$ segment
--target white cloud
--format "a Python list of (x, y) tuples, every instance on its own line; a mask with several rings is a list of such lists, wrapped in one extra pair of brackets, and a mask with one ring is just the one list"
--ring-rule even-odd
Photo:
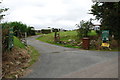
[(73, 29), (75, 28), (75, 24), (80, 22), (80, 20), (87, 20), (94, 16), (91, 15), (87, 13), (90, 12), (87, 10), (90, 10), (92, 3), (93, 5), (92, 0), (4, 0), (2, 4), (3, 4), (3, 6), (10, 8), (8, 12), (9, 16), (8, 14), (5, 19), (7, 21), (21, 21), (26, 24), (28, 25), (32, 25), (33, 26), (37, 29), (39, 29), (50, 26), (51, 27), (58, 27), (66, 29)]

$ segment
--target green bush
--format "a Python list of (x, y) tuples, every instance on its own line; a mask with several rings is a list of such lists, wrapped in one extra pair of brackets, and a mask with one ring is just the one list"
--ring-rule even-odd
[(49, 29), (43, 29), (40, 31), (44, 34), (46, 34), (51, 33), (51, 30)]

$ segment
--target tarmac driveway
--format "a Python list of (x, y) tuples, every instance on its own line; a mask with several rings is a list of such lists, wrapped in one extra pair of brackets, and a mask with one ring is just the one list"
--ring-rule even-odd
[(46, 43), (37, 40), (35, 39), (39, 36), (28, 37), (27, 42), (28, 44), (34, 47), (39, 51), (40, 55), (39, 60), (31, 67), (30, 68), (31, 72), (28, 74), (23, 77), (25, 78), (118, 78), (118, 52), (100, 51), (94, 51), (84, 50), (69, 48), (58, 46)]

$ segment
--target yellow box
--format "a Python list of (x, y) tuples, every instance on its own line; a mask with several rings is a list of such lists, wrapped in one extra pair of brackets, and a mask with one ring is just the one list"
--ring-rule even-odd
[(101, 46), (105, 47), (109, 47), (111, 45), (108, 43), (101, 43), (103, 44)]

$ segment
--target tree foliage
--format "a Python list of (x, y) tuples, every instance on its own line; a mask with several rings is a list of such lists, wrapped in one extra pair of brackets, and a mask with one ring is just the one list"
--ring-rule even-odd
[(2, 24), (3, 27), (8, 27), (6, 26), (10, 27), (14, 27), (13, 28), (14, 35), (21, 38), (22, 37), (25, 35), (25, 31), (29, 36), (31, 35), (35, 35), (34, 27), (26, 26), (28, 25), (21, 23), (23, 22), (7, 22)]
[(34, 27), (29, 27), (31, 26), (27, 27), (27, 34), (28, 36), (33, 35), (35, 35), (35, 32)]
[(82, 21), (84, 20), (80, 21), (80, 24), (76, 24), (79, 29), (77, 30), (78, 36), (80, 39), (84, 37), (88, 37), (88, 32), (89, 32), (91, 27), (92, 27), (91, 19), (92, 20), (91, 18), (89, 21)]
[(102, 25), (101, 28), (101, 30), (109, 30), (111, 35), (114, 35), (115, 37), (115, 39), (120, 39), (120, 33), (119, 35), (120, 27), (119, 29), (120, 23), (119, 25), (120, 17), (120, 2), (106, 2), (104, 3), (96, 3), (93, 5), (91, 11), (90, 9), (91, 13), (89, 14), (93, 14), (96, 18), (98, 21), (99, 19)]
[[(10, 8), (0, 8), (0, 22), (2, 20), (5, 15), (5, 14), (2, 13), (6, 11)], [(0, 0), (0, 5), (2, 3)]]

